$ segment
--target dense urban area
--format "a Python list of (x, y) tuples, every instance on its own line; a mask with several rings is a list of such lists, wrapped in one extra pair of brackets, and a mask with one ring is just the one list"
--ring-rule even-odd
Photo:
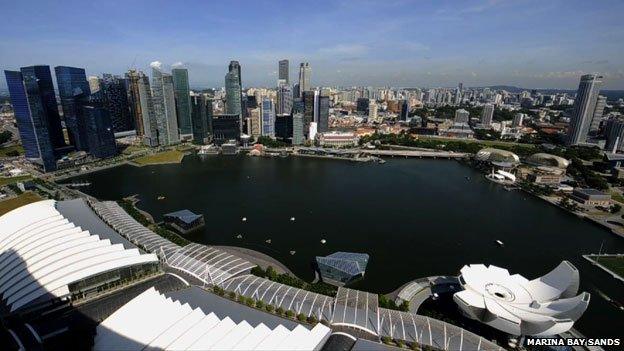
[[(161, 62), (152, 62), (149, 74), (132, 68), (122, 75), (87, 76), (84, 68), (40, 65), (5, 71), (8, 91), (2, 98), (0, 117), (0, 274), (3, 329), (0, 338), (12, 349), (52, 349), (70, 344), (100, 350), (135, 345), (172, 349), (365, 349), (466, 350), (525, 349), (525, 337), (542, 336), (564, 341), (582, 337), (572, 326), (589, 305), (589, 292), (579, 293), (579, 271), (567, 260), (543, 277), (531, 281), (495, 266), (465, 265), (459, 277), (429, 277), (408, 282), (392, 294), (375, 294), (346, 287), (364, 277), (369, 254), (338, 252), (315, 259), (316, 280), (310, 282), (296, 276), (274, 258), (249, 249), (207, 246), (189, 241), (187, 234), (207, 225), (203, 215), (184, 210), (166, 214), (160, 223), (136, 205), (136, 197), (104, 202), (80, 191), (89, 184), (73, 178), (122, 165), (142, 166), (181, 163), (188, 154), (204, 157), (314, 158), (345, 162), (370, 162), (381, 168), (393, 158), (456, 160), (472, 168), (505, 190), (523, 192), (592, 222), (618, 236), (624, 236), (624, 91), (602, 91), (603, 77), (598, 74), (581, 75), (577, 91), (524, 89), (508, 86), (468, 87), (460, 83), (455, 87), (325, 87), (312, 85), (313, 67), (308, 61), (298, 64), (298, 80), (291, 80), (289, 60), (278, 61), (276, 87), (244, 87), (242, 64), (232, 60), (225, 69), (224, 87), (215, 89), (189, 86), (189, 69), (177, 64), (168, 73)], [(624, 281), (624, 256), (620, 253), (587, 252), (584, 258), (610, 279)], [(463, 318), (417, 307), (441, 295), (451, 296)], [(576, 345), (577, 349), (600, 349), (601, 345)], [(621, 301), (608, 300), (622, 310)], [(479, 284), (493, 279), (484, 289)]]

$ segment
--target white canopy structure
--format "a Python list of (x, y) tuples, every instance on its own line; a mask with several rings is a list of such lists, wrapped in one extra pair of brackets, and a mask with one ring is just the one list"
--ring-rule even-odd
[(502, 331), (515, 335), (551, 336), (568, 331), (584, 312), (588, 306), (590, 298), (590, 294), (586, 292), (576, 295), (579, 287), (579, 272), (569, 261), (563, 261), (560, 265), (546, 275), (530, 281), (518, 274), (511, 275), (507, 270), (492, 265), (488, 266), (477, 264), (464, 266), (461, 270), (460, 281), (464, 290), (454, 294), (454, 300), (462, 311), (471, 318), (482, 322)]
[(211, 311), (205, 312), (199, 307), (193, 308), (188, 304), (164, 296), (152, 287), (123, 306), (98, 325), (93, 350), (246, 350), (320, 350), (332, 332), (327, 326), (320, 323), (309, 329), (300, 324), (292, 329), (279, 325), (272, 329), (261, 323), (254, 326), (244, 320), (237, 323), (228, 317), (221, 318)]
[[(125, 248), (122, 243), (111, 243), (111, 239), (92, 233), (76, 225), (56, 209), (57, 201), (45, 200), (20, 207), (0, 217), (0, 294), (2, 302), (11, 312), (32, 302), (41, 302), (51, 299), (69, 297), (74, 293), (71, 286), (94, 276), (128, 267), (150, 264), (157, 265), (158, 260), (155, 254), (141, 254), (137, 248)], [(89, 283), (95, 286), (96, 281)]]

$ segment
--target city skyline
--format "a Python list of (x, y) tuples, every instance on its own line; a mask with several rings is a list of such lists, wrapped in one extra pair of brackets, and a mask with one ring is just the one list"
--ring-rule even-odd
[[(122, 75), (129, 67), (149, 71), (149, 61), (162, 61), (166, 70), (180, 62), (188, 69), (191, 88), (222, 87), (228, 61), (237, 59), (243, 67), (242, 87), (277, 85), (278, 60), (289, 59), (291, 73), (296, 72), (300, 62), (309, 62), (313, 69), (311, 86), (384, 86), (388, 85), (410, 87), (453, 86), (462, 81), (466, 86), (511, 85), (527, 88), (548, 88), (575, 89), (581, 74), (598, 73), (604, 76), (604, 89), (624, 89), (623, 50), (619, 43), (624, 27), (618, 19), (624, 4), (613, 1), (594, 3), (553, 1), (545, 5), (534, 1), (511, 2), (490, 0), (457, 3), (400, 1), (384, 2), (322, 2), (311, 8), (301, 4), (262, 2), (246, 3), (236, 7), (229, 4), (193, 5), (182, 8), (173, 4), (162, 3), (157, 6), (147, 2), (123, 3), (124, 11), (118, 11), (120, 4), (114, 2), (94, 5), (70, 2), (50, 5), (44, 3), (16, 4), (5, 9), (5, 20), (0, 26), (5, 36), (0, 45), (0, 61), (5, 69), (14, 70), (22, 66), (39, 64), (85, 67), (89, 76), (110, 73)], [(162, 26), (152, 21), (156, 12), (166, 15), (175, 26)], [(70, 21), (82, 30), (67, 32), (65, 24)], [(0, 77), (0, 88), (6, 89), (5, 78)], [(106, 18), (99, 19), (93, 14), (106, 14)]]

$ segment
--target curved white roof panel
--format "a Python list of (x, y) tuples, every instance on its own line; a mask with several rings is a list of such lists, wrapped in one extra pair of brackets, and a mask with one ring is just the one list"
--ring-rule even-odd
[(95, 233), (90, 233), (88, 228), (82, 228), (69, 221), (57, 208), (57, 201), (47, 200), (27, 205), (14, 210), (0, 217), (0, 298), (13, 311), (31, 302), (46, 296), (61, 297), (69, 293), (68, 285), (92, 276), (119, 268), (146, 263), (158, 263), (157, 257), (152, 254), (141, 254), (137, 248), (126, 249), (122, 243), (112, 244), (110, 239), (101, 237)]
[(244, 320), (237, 322), (226, 316), (220, 319), (214, 312), (205, 312), (199, 307), (193, 308), (188, 304), (162, 295), (152, 287), (141, 294), (113, 313), (98, 326), (93, 350), (142, 350), (147, 349), (170, 350), (319, 350), (332, 332), (329, 328), (320, 323), (310, 329), (298, 325), (291, 329), (281, 325), (271, 328), (262, 323), (253, 325)]
[(546, 275), (530, 281), (518, 274), (510, 275), (506, 269), (478, 264), (464, 266), (461, 270), (461, 280), (464, 290), (454, 294), (454, 299), (462, 311), (470, 317), (498, 329), (514, 335), (529, 335), (548, 336), (562, 333), (570, 329), (575, 321), (579, 319), (589, 304), (590, 294), (585, 292), (577, 296), (579, 285), (579, 272), (569, 261), (563, 261), (560, 265)]

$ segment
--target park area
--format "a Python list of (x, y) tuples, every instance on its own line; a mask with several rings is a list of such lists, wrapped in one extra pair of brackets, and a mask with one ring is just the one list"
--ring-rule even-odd
[(0, 201), (0, 216), (12, 210), (25, 205), (42, 200), (42, 198), (37, 194), (33, 192), (25, 192), (17, 196), (6, 200)]
[(624, 279), (624, 255), (592, 255), (587, 258), (603, 266), (612, 272)]
[(157, 164), (161, 164), (180, 163), (185, 155), (185, 153), (181, 151), (175, 150), (169, 150), (149, 155), (142, 156), (132, 160), (132, 162), (140, 166), (150, 165)]

